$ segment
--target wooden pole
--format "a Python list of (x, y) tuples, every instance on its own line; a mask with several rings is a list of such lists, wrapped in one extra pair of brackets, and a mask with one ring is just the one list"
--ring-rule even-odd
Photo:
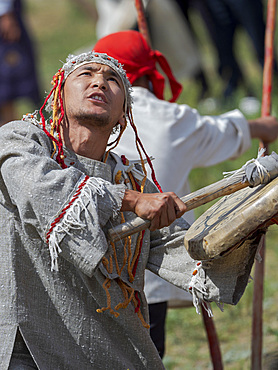
[(263, 77), (263, 88), (262, 101), (261, 116), (269, 116), (271, 113), (271, 98), (272, 86), (273, 64), (273, 58), (274, 52), (273, 48), (274, 40), (275, 27), (276, 13), (276, 0), (268, 0), (267, 14), (267, 18), (265, 36), (265, 55)]
[[(186, 206), (186, 212), (196, 208), (220, 197), (227, 195), (229, 195), (250, 185), (248, 181), (242, 182), (243, 173), (241, 177), (231, 178), (225, 178), (198, 190), (185, 196), (180, 198)], [(147, 229), (150, 225), (151, 221), (139, 217), (135, 217), (135, 218), (127, 222), (118, 225), (112, 228), (107, 230), (108, 238), (113, 242), (115, 242), (126, 237)]]
[[(222, 359), (219, 342), (216, 330), (214, 323), (213, 318), (209, 316), (205, 308), (201, 305), (202, 314), (203, 320), (204, 325), (206, 330), (207, 336), (210, 352), (211, 359), (213, 367), (214, 370), (223, 370), (223, 366)], [(206, 303), (203, 304), (206, 305)]]
[[(245, 170), (240, 168), (240, 176), (231, 177), (225, 178), (198, 190), (185, 196), (180, 198), (186, 206), (186, 212), (196, 208), (220, 197), (234, 193), (237, 191), (249, 186), (250, 184), (247, 180), (243, 182), (242, 181), (243, 176), (244, 178)], [(139, 217), (135, 217), (135, 218), (127, 222), (118, 225), (113, 228), (107, 230), (107, 234), (109, 239), (113, 242), (115, 242), (128, 236), (137, 233), (146, 229), (150, 226), (150, 221)], [(273, 167), (273, 170), (269, 171), (269, 181), (273, 179), (277, 176), (277, 169)]]
[[(251, 365), (252, 370), (262, 370), (262, 356), (263, 334), (263, 291), (264, 275), (265, 243), (265, 238), (263, 235), (261, 242), (261, 248), (259, 253), (261, 258), (261, 262), (256, 261), (255, 265), (254, 282), (253, 307), (252, 324), (252, 342)], [(275, 28), (276, 8), (276, 0), (268, 0), (267, 11), (267, 16), (265, 38), (265, 55), (263, 77), (263, 86), (262, 101), (261, 116), (264, 117), (271, 115), (271, 97), (272, 85), (273, 63), (273, 49)], [(262, 141), (259, 146), (266, 148), (266, 154), (269, 148)]]
[(142, 0), (135, 0), (135, 5), (137, 12), (137, 19), (138, 27), (140, 32), (143, 36), (147, 42), (150, 47), (151, 47), (150, 35), (149, 34), (148, 27), (145, 14), (144, 7)]

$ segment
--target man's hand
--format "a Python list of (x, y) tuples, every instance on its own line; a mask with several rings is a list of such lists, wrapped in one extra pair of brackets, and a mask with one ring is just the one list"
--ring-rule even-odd
[(253, 120), (249, 120), (248, 123), (249, 123), (250, 133), (252, 138), (257, 138), (264, 142), (265, 144), (270, 143), (276, 140), (278, 136), (278, 120), (273, 116), (269, 116), (265, 117), (261, 117)]
[(122, 204), (121, 211), (131, 211), (135, 213), (140, 217), (147, 220), (151, 221), (150, 230), (153, 231), (169, 225), (177, 218), (181, 217), (186, 211), (186, 207), (182, 201), (178, 198), (176, 194), (172, 192), (160, 193), (140, 193), (136, 191), (130, 190), (126, 190), (123, 200)]

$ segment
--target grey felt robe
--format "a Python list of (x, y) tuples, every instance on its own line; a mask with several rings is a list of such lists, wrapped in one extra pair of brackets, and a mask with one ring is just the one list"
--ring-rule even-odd
[[(116, 155), (110, 155), (106, 164), (66, 152), (67, 169), (62, 169), (51, 156), (53, 148), (50, 140), (40, 127), (26, 121), (16, 121), (0, 128), (0, 282), (0, 363), (3, 370), (8, 368), (17, 329), (21, 333), (39, 369), (83, 369), (119, 370), (128, 369), (163, 369), (163, 365), (146, 329), (142, 325), (131, 302), (125, 309), (119, 309), (120, 317), (115, 317), (107, 311), (98, 314), (96, 310), (107, 305), (107, 297), (102, 285), (107, 276), (111, 279), (110, 291), (112, 308), (123, 301), (123, 294), (116, 280), (119, 276), (114, 262), (113, 272), (108, 272), (102, 262), (104, 256), (108, 258), (112, 253), (111, 245), (107, 241), (104, 231), (120, 222), (119, 211), (126, 184), (113, 184), (115, 175), (120, 168), (123, 174), (131, 169), (124, 166)], [(252, 245), (244, 250), (238, 250), (230, 257), (199, 264), (190, 258), (183, 245), (183, 237), (188, 226), (184, 220), (178, 220), (169, 227), (152, 233), (146, 229), (134, 282), (129, 281), (126, 266), (122, 271), (120, 279), (138, 292), (143, 316), (148, 322), (147, 305), (143, 291), (144, 279), (144, 269), (148, 269), (175, 285), (192, 292), (196, 307), (203, 300), (236, 304), (244, 292), (252, 265), (256, 248)], [(118, 262), (123, 260), (123, 242), (118, 242), (116, 248)], [(151, 192), (156, 190), (149, 181), (144, 191)], [(134, 253), (136, 236), (132, 237), (131, 253)], [(126, 212), (125, 219), (135, 216), (130, 212)], [(135, 176), (141, 177), (133, 167)]]

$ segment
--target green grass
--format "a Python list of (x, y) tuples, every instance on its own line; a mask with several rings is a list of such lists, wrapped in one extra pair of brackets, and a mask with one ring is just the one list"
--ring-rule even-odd
[[(73, 0), (26, 0), (27, 19), (35, 44), (38, 57), (38, 67), (41, 83), (41, 90), (44, 97), (51, 87), (50, 82), (53, 75), (61, 66), (67, 55), (85, 46), (93, 45), (95, 41), (95, 28), (94, 21), (76, 5)], [(167, 347), (164, 363), (167, 370), (205, 369), (212, 369), (205, 331), (203, 327), (202, 317), (197, 315), (194, 308), (185, 309), (170, 309), (167, 318)], [(245, 294), (237, 306), (226, 306), (223, 313), (213, 304), (214, 320), (218, 333), (225, 369), (250, 369), (251, 329), (253, 290), (254, 284), (250, 283), (247, 287)], [(278, 350), (278, 324), (277, 315), (278, 289), (277, 270), (278, 250), (276, 246), (278, 238), (278, 227), (271, 226), (266, 239), (267, 250), (266, 255), (264, 291), (264, 327), (263, 350), (266, 365), (269, 356)], [(191, 189), (195, 190), (217, 181), (222, 178), (222, 172), (239, 168), (249, 159), (256, 157), (258, 148), (258, 141), (253, 141), (252, 147), (240, 158), (234, 161), (227, 161), (211, 168), (193, 170), (190, 176)], [(222, 83), (216, 72), (216, 60), (215, 53), (202, 23), (197, 14), (192, 13), (196, 30), (199, 35), (205, 70), (210, 85), (211, 95), (217, 98), (221, 97)], [(258, 65), (255, 60), (251, 44), (244, 32), (238, 32), (237, 37), (237, 48), (241, 64), (251, 86), (255, 89), (257, 96), (261, 97), (262, 74)], [(184, 91), (179, 100), (180, 103), (187, 103), (194, 107), (198, 107), (197, 97), (200, 89), (193, 80), (184, 81)], [(21, 101), (18, 107), (19, 117), (24, 113), (32, 109), (25, 101)], [(238, 106), (239, 101), (245, 94), (240, 88), (235, 95), (233, 105)], [(221, 113), (234, 106), (223, 103), (213, 114)], [(205, 211), (211, 204), (196, 209), (196, 217)], [(278, 144), (272, 144), (269, 149), (278, 151)], [(277, 104), (274, 99), (273, 111), (277, 112)], [(277, 84), (274, 84), (274, 96), (277, 91)]]

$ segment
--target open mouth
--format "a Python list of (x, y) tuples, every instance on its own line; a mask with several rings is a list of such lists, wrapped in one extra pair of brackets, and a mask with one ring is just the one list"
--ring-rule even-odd
[(102, 102), (102, 103), (106, 103), (106, 100), (104, 96), (99, 94), (91, 94), (93, 95), (89, 96), (89, 98), (95, 101)]

